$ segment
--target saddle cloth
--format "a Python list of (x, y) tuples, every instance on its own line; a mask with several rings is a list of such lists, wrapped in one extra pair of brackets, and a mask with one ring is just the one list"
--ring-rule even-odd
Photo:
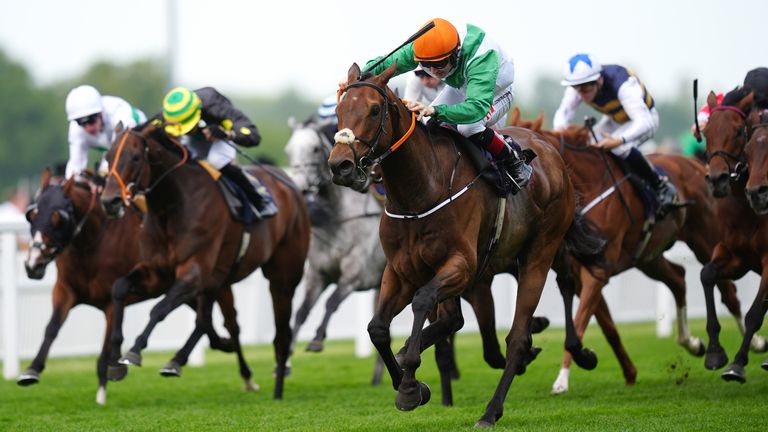
[[(253, 203), (250, 202), (242, 189), (233, 181), (222, 175), (222, 173), (204, 160), (197, 160), (198, 164), (206, 170), (216, 182), (223, 195), (225, 201), (232, 217), (236, 220), (246, 225), (249, 225), (257, 220), (257, 216), (258, 212)], [(245, 173), (255, 188), (262, 187), (250, 174)], [(242, 204), (247, 203), (247, 205)]]

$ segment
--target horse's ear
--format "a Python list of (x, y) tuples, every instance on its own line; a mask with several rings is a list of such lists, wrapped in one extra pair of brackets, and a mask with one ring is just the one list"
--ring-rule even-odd
[(350, 83), (357, 81), (360, 75), (360, 69), (357, 63), (353, 63), (351, 67), (350, 67), (348, 71), (347, 82)]
[(515, 126), (519, 124), (520, 117), (521, 113), (519, 107), (515, 106), (510, 117), (510, 119), (509, 124)]
[(296, 128), (297, 124), (296, 120), (294, 116), (290, 116), (287, 121), (289, 128), (294, 129)]
[(42, 172), (41, 176), (40, 185), (40, 190), (42, 190), (49, 186), (52, 175), (50, 168), (46, 167)]
[(125, 128), (123, 123), (121, 119), (115, 126), (114, 129), (114, 133), (117, 134), (121, 133)]
[(711, 110), (717, 106), (717, 97), (714, 91), (710, 91), (710, 92), (707, 97), (707, 104), (711, 113)]
[(754, 91), (752, 91), (739, 101), (738, 106), (741, 110), (745, 112), (750, 108), (753, 103), (754, 99)]
[(397, 69), (397, 62), (395, 61), (386, 69), (378, 76), (383, 80), (384, 83), (388, 83), (390, 79), (394, 76)]
[(537, 132), (540, 132), (543, 124), (544, 116), (543, 112), (540, 112), (540, 113), (532, 123), (531, 128), (533, 130)]
[(62, 190), (65, 196), (69, 196), (71, 190), (74, 185), (75, 181), (75, 176), (72, 176), (66, 181), (62, 187)]

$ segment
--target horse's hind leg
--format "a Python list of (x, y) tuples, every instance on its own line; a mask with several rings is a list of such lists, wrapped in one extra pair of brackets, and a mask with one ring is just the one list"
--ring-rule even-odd
[(610, 313), (610, 311), (604, 297), (601, 295), (597, 309), (595, 311), (595, 317), (601, 329), (609, 344), (612, 348), (622, 369), (626, 384), (631, 386), (635, 383), (637, 372), (636, 368), (627, 353), (621, 341), (618, 331)]
[(46, 360), (51, 346), (75, 302), (75, 298), (71, 291), (67, 290), (61, 285), (57, 283), (53, 291), (53, 312), (45, 331), (43, 341), (37, 354), (29, 366), (17, 379), (17, 384), (21, 386), (26, 386), (38, 383), (40, 375), (44, 369)]
[(348, 283), (340, 281), (334, 291), (328, 299), (326, 303), (325, 313), (322, 322), (317, 328), (315, 337), (308, 345), (306, 350), (312, 352), (321, 352), (323, 349), (323, 343), (326, 337), (326, 332), (331, 316), (335, 313), (342, 302), (354, 291), (352, 285)]
[[(205, 324), (201, 325), (201, 316), (211, 316), (213, 304), (210, 300), (202, 304), (202, 311), (198, 311), (198, 301), (190, 301), (186, 304), (196, 311), (196, 325), (192, 332), (183, 346), (174, 356), (171, 360), (158, 371), (162, 376), (169, 377), (180, 377), (182, 368), (187, 364), (191, 352), (204, 334), (213, 332), (212, 325), (209, 332)], [(211, 339), (211, 345), (214, 345), (213, 339)], [(206, 296), (199, 296), (199, 300)]]
[(669, 287), (673, 295), (676, 304), (678, 333), (677, 339), (678, 344), (684, 347), (689, 353), (698, 357), (703, 356), (705, 352), (705, 348), (703, 342), (697, 337), (691, 335), (688, 325), (687, 318), (685, 270), (682, 266), (671, 262), (662, 256), (660, 256), (649, 264), (638, 267), (642, 272), (652, 279), (660, 281)]
[(96, 396), (96, 402), (100, 405), (106, 405), (107, 397), (106, 389), (108, 378), (107, 374), (110, 351), (110, 339), (112, 332), (112, 304), (105, 306), (104, 312), (106, 320), (106, 326), (102, 349), (97, 361), (97, 375), (99, 383)]
[(721, 374), (722, 378), (727, 381), (736, 381), (742, 383), (746, 382), (746, 377), (744, 368), (748, 363), (749, 348), (752, 337), (759, 330), (763, 323), (765, 315), (768, 310), (768, 267), (764, 267), (761, 277), (760, 284), (754, 300), (745, 317), (745, 331), (740, 349), (735, 356), (733, 363)]
[(506, 362), (502, 353), (500, 347), (496, 333), (495, 318), (495, 307), (491, 291), (491, 281), (478, 281), (470, 292), (466, 293), (464, 297), (471, 305), (477, 319), (483, 345), (483, 354), (485, 362), (491, 367), (497, 369), (503, 369)]
[(230, 287), (219, 292), (217, 300), (224, 318), (224, 326), (229, 332), (232, 347), (237, 354), (239, 366), (240, 374), (244, 384), (244, 390), (249, 391), (255, 391), (259, 389), (259, 385), (252, 382), (252, 372), (245, 360), (239, 338), (240, 329), (236, 319), (237, 313), (234, 304), (233, 294)]
[(293, 352), (297, 339), (300, 328), (305, 322), (311, 310), (326, 287), (326, 285), (316, 269), (310, 267), (306, 273), (304, 282), (305, 292), (305, 296), (300, 307), (297, 311), (295, 316), (291, 346), (291, 352)]

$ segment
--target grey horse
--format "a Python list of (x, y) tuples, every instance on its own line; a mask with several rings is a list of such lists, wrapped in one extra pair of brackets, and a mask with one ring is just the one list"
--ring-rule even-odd
[(327, 162), (335, 130), (334, 123), (309, 120), (299, 123), (292, 119), (288, 121), (293, 131), (285, 149), (289, 163), (288, 171), (305, 195), (310, 213), (312, 233), (304, 283), (306, 294), (302, 304), (296, 315), (293, 328), (294, 344), (300, 328), (307, 318), (310, 311), (324, 290), (332, 284), (336, 284), (335, 290), (328, 299), (324, 316), (315, 336), (307, 347), (307, 351), (322, 352), (328, 324), (332, 315), (343, 301), (354, 291), (378, 289), (386, 262), (377, 234), (382, 208), (378, 201), (369, 193), (364, 194), (333, 184)]

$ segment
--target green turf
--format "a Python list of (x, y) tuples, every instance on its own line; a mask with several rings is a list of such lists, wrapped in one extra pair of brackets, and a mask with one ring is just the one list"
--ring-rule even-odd
[[(470, 430), (494, 391), (500, 372), (489, 368), (482, 362), (479, 335), (460, 335), (457, 340), (461, 379), (454, 383), (455, 407), (447, 408), (440, 406), (439, 383), (432, 350), (427, 351), (417, 376), (432, 386), (432, 402), (412, 412), (398, 412), (394, 406), (395, 393), (389, 384), (374, 388), (369, 383), (373, 359), (354, 359), (352, 342), (330, 342), (322, 354), (298, 352), (293, 361), (293, 375), (287, 379), (284, 401), (272, 401), (272, 350), (270, 346), (248, 347), (246, 354), (262, 391), (243, 393), (234, 357), (208, 351), (205, 368), (186, 368), (181, 379), (161, 378), (156, 372), (171, 355), (152, 353), (145, 356), (143, 368), (132, 368), (125, 381), (108, 385), (108, 406), (95, 405), (95, 358), (52, 359), (37, 386), (21, 389), (12, 381), (0, 383), (0, 431), (23, 430), (137, 430), (252, 430), (299, 431), (312, 430), (429, 431)], [(620, 325), (623, 340), (639, 372), (636, 386), (626, 386), (615, 358), (596, 327), (590, 327), (585, 344), (598, 352), (600, 363), (595, 371), (571, 370), (571, 392), (560, 396), (550, 396), (550, 387), (560, 366), (563, 329), (549, 329), (533, 341), (545, 349), (525, 375), (515, 378), (505, 405), (505, 414), (495, 429), (543, 431), (596, 430), (621, 431), (723, 431), (768, 430), (768, 373), (759, 368), (766, 354), (753, 354), (747, 370), (748, 384), (725, 383), (719, 373), (703, 370), (703, 360), (689, 356), (670, 339), (656, 339), (653, 324)], [(723, 342), (732, 357), (740, 339), (731, 320), (724, 319)], [(696, 335), (705, 336), (704, 323), (696, 320), (691, 327)]]

